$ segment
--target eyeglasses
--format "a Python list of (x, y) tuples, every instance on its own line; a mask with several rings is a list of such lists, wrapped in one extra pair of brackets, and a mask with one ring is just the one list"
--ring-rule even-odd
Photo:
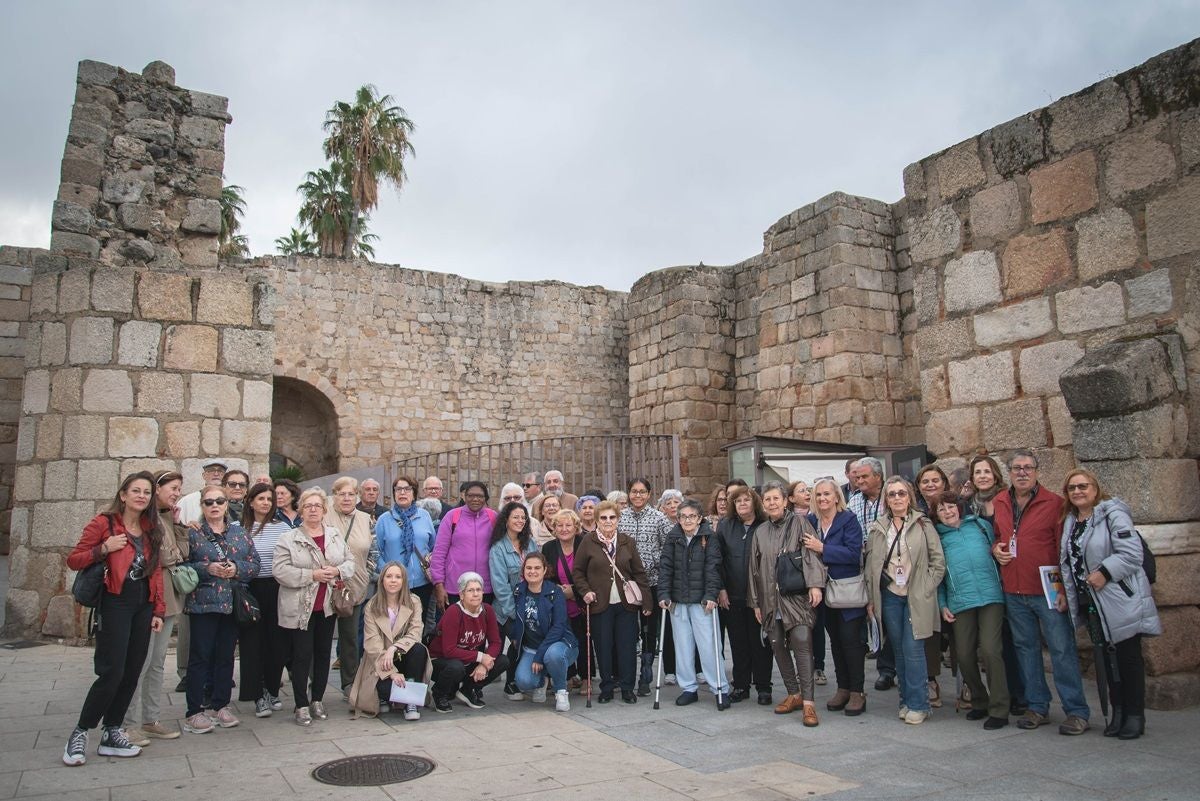
[(889, 498), (899, 498), (908, 497), (908, 492), (905, 490), (894, 490), (889, 492), (885, 495)]
[(307, 503), (302, 506), (302, 509), (307, 510), (323, 510), (325, 505), (318, 503)]
[(540, 486), (540, 484), (536, 483), (523, 483), (522, 486), (523, 488), (528, 489), (534, 487)]
[(227, 502), (227, 500), (223, 498), (207, 498), (202, 501), (203, 505), (211, 507), (225, 505)]
[(629, 491), (628, 495), (636, 495), (640, 496), (644, 495), (648, 495), (650, 494), (648, 490), (641, 490), (635, 489)]
[(1014, 465), (1010, 467), (1010, 472), (1018, 474), (1028, 474), (1037, 471), (1038, 467), (1031, 465), (1022, 465), (1020, 466)]
[(679, 514), (677, 518), (681, 521), (692, 521), (699, 520), (701, 516), (694, 514)]
[(226, 482), (225, 485), (226, 487), (236, 489), (245, 489), (248, 485), (244, 482)]
[(394, 492), (398, 494), (401, 493), (411, 493), (415, 492), (414, 488), (410, 486), (406, 485), (398, 485), (394, 488)]
[(602, 521), (609, 520), (618, 520), (617, 516), (609, 514), (610, 515), (600, 515), (598, 519)]
[(502, 497), (502, 501), (506, 503), (517, 503), (523, 500), (522, 496), (518, 495), (514, 496), (508, 496)]
[(336, 493), (336, 497), (343, 498), (352, 498), (357, 497), (357, 493), (353, 491), (344, 491)]
[(1068, 492), (1084, 491), (1088, 489), (1092, 486), (1090, 483), (1078, 483), (1074, 484), (1068, 484), (1067, 487)]

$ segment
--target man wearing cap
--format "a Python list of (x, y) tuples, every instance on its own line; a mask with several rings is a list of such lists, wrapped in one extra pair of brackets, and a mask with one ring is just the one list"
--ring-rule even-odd
[[(177, 671), (180, 681), (174, 692), (180, 693), (186, 691), (186, 678), (190, 641), (190, 632), (187, 615), (178, 615), (176, 623), (177, 653)], [(176, 506), (178, 523), (184, 526), (198, 525), (203, 518), (201, 507), (201, 490), (197, 490), (181, 498)], [(222, 460), (214, 459), (207, 462), (202, 466), (204, 486), (222, 486), (228, 468)]]

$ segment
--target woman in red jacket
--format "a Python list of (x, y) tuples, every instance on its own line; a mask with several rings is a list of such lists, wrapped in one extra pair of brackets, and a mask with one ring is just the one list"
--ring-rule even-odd
[(100, 624), (97, 630), (94, 663), (97, 678), (86, 697), (77, 725), (70, 736), (62, 758), (70, 766), (85, 764), (89, 730), (104, 722), (98, 755), (135, 758), (141, 749), (131, 743), (120, 726), (133, 696), (147, 652), (151, 633), (162, 630), (165, 607), (160, 561), (161, 537), (154, 500), (154, 478), (149, 472), (139, 472), (126, 477), (110, 507), (87, 524), (77, 545), (66, 560), (69, 567), (77, 572), (103, 560), (106, 564), (104, 590), (98, 609)]

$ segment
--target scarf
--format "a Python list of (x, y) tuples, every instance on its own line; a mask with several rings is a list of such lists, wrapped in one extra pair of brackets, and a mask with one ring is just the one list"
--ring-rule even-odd
[(398, 504), (394, 504), (390, 512), (400, 529), (399, 544), (401, 552), (406, 559), (412, 554), (414, 547), (414, 531), (412, 520), (418, 510), (418, 508), (414, 502), (407, 509), (401, 508)]
[(615, 545), (617, 537), (617, 533), (615, 531), (611, 539), (605, 539), (598, 530), (595, 533), (598, 541), (605, 549), (607, 553), (611, 556), (615, 555)]

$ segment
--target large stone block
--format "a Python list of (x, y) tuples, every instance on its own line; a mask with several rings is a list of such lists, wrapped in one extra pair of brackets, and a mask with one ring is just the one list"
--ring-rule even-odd
[(123, 324), (120, 329), (118, 351), (118, 362), (122, 365), (137, 367), (156, 367), (158, 363), (158, 355), (162, 329), (162, 324), (133, 320)]
[(41, 636), (55, 638), (76, 638), (83, 634), (79, 620), (82, 608), (74, 600), (73, 596), (68, 594), (60, 594), (51, 598), (47, 607), (46, 616), (41, 629)]
[(1073, 95), (1062, 98), (1046, 109), (1050, 119), (1049, 143), (1053, 152), (1062, 153), (1070, 151), (1080, 144), (1089, 143), (1118, 132), (1128, 127), (1130, 120), (1129, 101), (1124, 89), (1112, 79), (1107, 79)]
[(1004, 239), (1019, 231), (1022, 226), (1022, 211), (1018, 189), (1014, 180), (1006, 182), (981, 190), (970, 199), (970, 219), (972, 231), (976, 240)]
[(1081, 280), (1088, 281), (1111, 272), (1125, 269), (1135, 264), (1139, 256), (1138, 237), (1132, 218), (1123, 208), (1115, 207), (1078, 220), (1075, 227), (1078, 236), (1077, 251), (1077, 271)]
[(1064, 340), (1026, 348), (1021, 351), (1018, 361), (1019, 372), (1022, 391), (1027, 395), (1056, 395), (1060, 393), (1059, 380), (1062, 374), (1084, 356), (1084, 350), (1073, 340)]
[(67, 329), (64, 323), (44, 322), (41, 329), (41, 348), (39, 364), (46, 365), (61, 365), (65, 363), (67, 358)]
[(132, 312), (134, 289), (134, 274), (131, 270), (99, 269), (93, 273), (91, 305), (94, 310), (128, 314)]
[(1128, 316), (1131, 320), (1151, 314), (1166, 314), (1173, 308), (1174, 298), (1172, 289), (1170, 271), (1166, 269), (1160, 269), (1126, 281), (1124, 286), (1129, 300)]
[(90, 287), (91, 273), (85, 269), (74, 269), (65, 271), (61, 276), (59, 286), (58, 311), (64, 315), (74, 312), (87, 311), (90, 307)]
[(43, 502), (36, 505), (34, 509), (30, 543), (35, 548), (73, 547), (78, 540), (83, 529), (96, 513), (96, 504), (91, 500), (74, 501)]
[(180, 225), (183, 230), (198, 233), (215, 235), (220, 233), (221, 225), (221, 214), (220, 203), (216, 200), (194, 198), (188, 201), (187, 211)]
[(55, 230), (66, 231), (87, 235), (92, 233), (92, 229), (95, 224), (95, 217), (89, 209), (75, 203), (59, 200), (55, 200), (53, 206), (51, 224)]
[(70, 331), (69, 361), (74, 365), (96, 364), (107, 365), (113, 360), (114, 321), (110, 317), (80, 317), (72, 321)]
[(224, 145), (224, 125), (220, 120), (202, 117), (184, 117), (180, 125), (180, 137), (184, 143), (194, 148), (207, 149), (222, 149)]
[(108, 442), (109, 456), (116, 458), (139, 457), (152, 457), (157, 455), (159, 428), (157, 421), (147, 417), (113, 417), (109, 419)]
[(236, 378), (226, 375), (197, 373), (190, 377), (190, 393), (189, 412), (211, 418), (237, 418), (241, 407), (241, 399)]
[(1071, 412), (1076, 418), (1101, 416), (1133, 411), (1170, 396), (1176, 389), (1169, 356), (1163, 344), (1155, 339), (1110, 344), (1089, 350), (1080, 361), (1062, 374), (1060, 386)]
[(13, 490), (13, 498), (17, 501), (36, 501), (42, 498), (44, 479), (44, 470), (41, 464), (20, 464), (15, 467)]
[(1005, 249), (1002, 258), (1004, 289), (1005, 295), (1010, 298), (1042, 293), (1049, 287), (1073, 277), (1073, 270), (1065, 233), (1062, 229), (1053, 229), (1043, 234), (1033, 234), (1014, 237)]
[(77, 497), (81, 499), (110, 500), (115, 496), (120, 484), (119, 462), (114, 460), (82, 460), (78, 464)]
[(1032, 114), (1028, 114), (992, 128), (989, 134), (994, 165), (1001, 176), (1007, 177), (1026, 172), (1028, 168), (1044, 160), (1046, 156), (1045, 143), (1045, 134), (1039, 116)]
[(270, 441), (271, 425), (266, 422), (253, 422), (234, 420), (223, 420), (221, 431), (221, 453), (252, 454), (264, 454), (270, 452)]
[(197, 421), (167, 422), (165, 428), (168, 455), (175, 458), (185, 458), (198, 456), (200, 452), (200, 423)]
[(218, 275), (205, 275), (201, 281), (196, 321), (221, 325), (248, 326), (253, 325), (253, 286), (245, 281)]
[(216, 370), (217, 356), (218, 332), (215, 328), (196, 325), (175, 325), (168, 327), (164, 359), (164, 367), (171, 369), (211, 372)]
[(1200, 671), (1183, 671), (1175, 673), (1146, 677), (1145, 690), (1146, 707), (1153, 710), (1173, 711), (1186, 709), (1200, 704)]
[(940, 196), (944, 199), (949, 199), (964, 191), (981, 185), (986, 178), (979, 155), (979, 144), (977, 139), (973, 138), (950, 148), (937, 157), (934, 162)]
[(50, 402), (51, 408), (57, 411), (77, 411), (80, 407), (82, 379), (82, 370), (78, 368), (64, 368), (52, 374), (51, 381), (51, 389)]
[(1047, 445), (1045, 416), (1039, 399), (1033, 398), (983, 406), (982, 414), (983, 446), (990, 452), (1018, 448), (1033, 448)]
[(145, 233), (161, 229), (163, 222), (163, 215), (162, 211), (150, 205), (135, 203), (127, 203), (119, 206), (117, 216), (120, 226), (129, 231), (140, 233)]
[(1103, 154), (1105, 165), (1105, 186), (1110, 199), (1119, 200), (1131, 193), (1155, 184), (1171, 180), (1175, 173), (1175, 160), (1171, 145), (1159, 138), (1165, 135), (1166, 119), (1160, 118), (1126, 134), (1104, 149)]
[(138, 379), (137, 402), (137, 411), (142, 412), (180, 413), (184, 408), (184, 379), (182, 375), (171, 373), (147, 372), (140, 375)]
[(1015, 381), (1012, 354), (1006, 350), (997, 353), (949, 363), (949, 381), (951, 402), (955, 405), (992, 402), (1011, 399), (1015, 394)]
[(1054, 326), (1051, 319), (1049, 299), (1044, 298), (1035, 298), (975, 315), (972, 321), (977, 346), (988, 348), (1037, 338), (1043, 336), (1053, 330)]
[(1047, 408), (1046, 415), (1050, 427), (1053, 446), (1060, 448), (1072, 445), (1074, 436), (1074, 425), (1065, 401), (1061, 396), (1052, 396), (1046, 399)]
[(1196, 579), (1200, 574), (1200, 553), (1161, 555), (1155, 554), (1157, 581), (1151, 588), (1156, 603), (1159, 607), (1180, 606), (1200, 606), (1200, 583)]
[(22, 410), (24, 414), (42, 414), (48, 411), (50, 400), (50, 373), (45, 370), (33, 370), (26, 373), (23, 390)]
[(954, 253), (962, 242), (962, 223), (954, 209), (949, 206), (941, 206), (930, 213), (915, 220), (909, 233), (910, 247), (910, 256), (915, 263), (933, 260)]
[(273, 331), (254, 330), (235, 328), (225, 328), (222, 333), (222, 357), (225, 369), (237, 373), (261, 375), (270, 375), (273, 369), (275, 336)]
[(944, 303), (947, 313), (972, 310), (997, 303), (1002, 299), (999, 267), (994, 253), (985, 250), (966, 253), (960, 258), (949, 261), (945, 268), (944, 287)]
[(1091, 151), (1084, 151), (1035, 170), (1029, 173), (1031, 217), (1032, 223), (1039, 224), (1074, 216), (1093, 208), (1098, 202), (1096, 155)]
[(1146, 225), (1147, 255), (1152, 263), (1173, 256), (1200, 250), (1200, 175), (1182, 179), (1178, 185), (1148, 202), (1146, 206)]
[(273, 399), (273, 387), (271, 382), (250, 380), (248, 379), (243, 382), (242, 416), (248, 419), (270, 419), (272, 415)]
[(927, 447), (931, 452), (940, 457), (952, 454), (963, 454), (972, 453), (982, 442), (979, 413), (974, 407), (951, 409), (931, 413), (925, 427), (925, 439)]
[(192, 280), (189, 276), (164, 274), (157, 271), (140, 273), (138, 281), (138, 303), (142, 317), (151, 320), (188, 321), (192, 319)]
[(1183, 408), (1166, 404), (1125, 415), (1079, 420), (1075, 422), (1074, 445), (1076, 456), (1083, 461), (1171, 457), (1181, 456), (1186, 446), (1186, 427), (1180, 432), (1175, 425), (1178, 418), (1187, 419)]
[(920, 371), (920, 377), (921, 403), (926, 410), (933, 411), (940, 411), (948, 409), (950, 405), (948, 385), (946, 370), (942, 364), (931, 368)]
[(1159, 609), (1159, 614), (1164, 633), (1157, 637), (1144, 638), (1142, 644), (1148, 676), (1156, 676), (1197, 669), (1200, 665), (1200, 639), (1194, 635), (1200, 628), (1200, 608), (1189, 606)]
[(92, 412), (122, 412), (127, 413), (133, 411), (133, 394), (132, 385), (128, 372), (121, 370), (94, 369), (89, 371), (83, 382), (82, 393), (82, 410)]
[(971, 332), (971, 320), (965, 317), (938, 323), (920, 328), (916, 334), (916, 349), (920, 365), (923, 368), (954, 358), (965, 356), (973, 351)]
[(1149, 523), (1190, 521), (1200, 517), (1200, 478), (1195, 460), (1183, 459), (1138, 459), (1087, 462), (1086, 466), (1097, 474), (1104, 486), (1115, 489), (1131, 508), (1133, 518), (1138, 524)]
[(100, 416), (72, 415), (65, 418), (63, 426), (63, 445), (62, 454), (64, 458), (103, 458), (107, 452), (107, 419)]
[(1058, 293), (1055, 298), (1058, 326), (1059, 330), (1064, 333), (1076, 333), (1121, 325), (1125, 322), (1124, 295), (1120, 286), (1113, 282), (1107, 282), (1097, 287), (1083, 286)]

